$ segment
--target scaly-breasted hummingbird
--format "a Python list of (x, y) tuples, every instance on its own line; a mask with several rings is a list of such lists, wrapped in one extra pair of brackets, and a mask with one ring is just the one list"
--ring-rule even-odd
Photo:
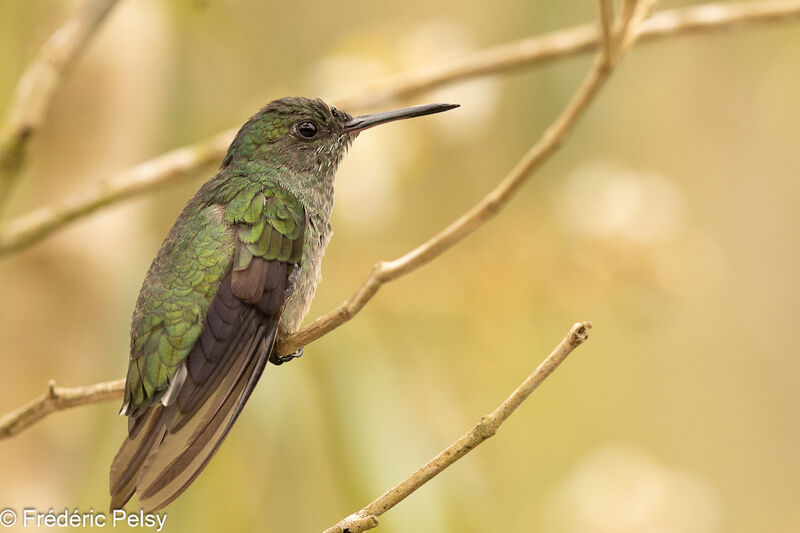
[(128, 415), (128, 435), (112, 463), (110, 478), (111, 508), (120, 508), (138, 491), (140, 508), (155, 512), (175, 499), (190, 485), (212, 458), (240, 413), (268, 361), (279, 365), (293, 356), (280, 357), (274, 352), (275, 340), (296, 330), (307, 312), (320, 277), (322, 257), (330, 238), (334, 175), (342, 156), (360, 131), (386, 122), (441, 112), (458, 106), (454, 104), (431, 104), (354, 117), (317, 99), (285, 98), (271, 102), (243, 125), (229, 148), (218, 173), (200, 188), (178, 217), (147, 272), (132, 317), (130, 359), (121, 414)]

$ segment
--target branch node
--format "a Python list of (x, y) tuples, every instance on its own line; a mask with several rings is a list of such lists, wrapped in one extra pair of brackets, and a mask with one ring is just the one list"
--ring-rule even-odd
[(392, 271), (393, 267), (392, 262), (390, 261), (381, 260), (373, 265), (372, 273), (372, 277), (379, 282), (383, 282), (387, 280), (387, 274)]
[(378, 518), (374, 515), (371, 514), (363, 515), (359, 513), (354, 513), (340, 521), (336, 526), (326, 531), (331, 533), (335, 532), (340, 533), (359, 533), (377, 527), (379, 524)]
[(485, 440), (495, 435), (498, 428), (496, 418), (490, 415), (486, 415), (481, 418), (474, 428), (475, 434), (479, 437), (481, 441)]
[(54, 379), (50, 379), (48, 383), (47, 390), (46, 394), (49, 399), (56, 399), (58, 396), (56, 390), (56, 383)]
[(503, 205), (503, 199), (495, 190), (486, 195), (485, 200), (483, 207), (487, 213), (487, 216), (492, 216), (499, 212)]
[[(358, 310), (355, 304), (355, 300), (353, 297), (349, 297), (338, 309), (338, 313), (343, 323), (350, 320), (357, 314)], [(302, 333), (305, 330), (301, 330)]]
[(592, 327), (591, 321), (585, 321), (574, 324), (570, 333), (570, 340), (571, 344), (577, 346), (585, 342), (589, 337), (589, 331)]

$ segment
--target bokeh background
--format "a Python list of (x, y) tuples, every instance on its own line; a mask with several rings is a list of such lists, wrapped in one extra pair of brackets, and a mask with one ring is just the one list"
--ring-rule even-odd
[[(489, 441), (383, 517), (380, 531), (515, 532), (800, 532), (798, 493), (800, 436), (796, 337), (799, 292), (800, 104), (800, 26), (787, 23), (643, 44), (634, 50), (598, 97), (567, 143), (498, 217), (432, 264), (385, 287), (355, 320), (310, 346), (300, 361), (267, 371), (230, 437), (200, 479), (168, 509), (167, 531), (319, 531), (359, 508), (424, 463), (505, 398), (579, 319), (594, 322), (591, 337)], [(408, 0), (400, 2), (122, 1), (61, 90), (6, 215), (20, 214), (73, 194), (118, 170), (238, 124), (271, 99), (286, 95), (346, 95), (389, 74), (425, 66), (481, 48), (594, 19), (594, 2)], [(354, 291), (377, 260), (398, 257), (458, 216), (494, 186), (557, 114), (589, 66), (588, 55), (450, 86), (387, 107), (439, 100), (461, 102), (459, 111), (373, 130), (359, 137), (338, 174), (333, 240), (324, 261), (324, 276), (309, 318), (328, 311)], [(99, 212), (0, 262), (0, 412), (11, 411), (42, 392), (51, 377), (64, 386), (94, 383), (125, 375), (130, 311), (149, 262), (183, 204), (214, 167), (173, 186)], [(0, 507), (106, 510), (108, 467), (127, 427), (115, 402), (60, 412), (0, 445)], [(39, 45), (81, 2), (6, 0), (0, 4), (0, 112), (8, 107), (17, 79)], [(662, 1), (662, 8), (689, 4)]]

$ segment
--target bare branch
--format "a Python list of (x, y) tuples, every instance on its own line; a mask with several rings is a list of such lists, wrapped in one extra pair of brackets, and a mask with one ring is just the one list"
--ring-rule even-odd
[(53, 412), (79, 406), (103, 402), (121, 398), (125, 382), (124, 378), (112, 381), (99, 383), (88, 386), (69, 388), (56, 387), (55, 381), (51, 380), (45, 393), (24, 406), (0, 418), (0, 439), (11, 437)]
[[(42, 207), (0, 226), (0, 257), (28, 247), (72, 221), (111, 203), (146, 192), (169, 183), (212, 161), (222, 160), (228, 142), (233, 138), (236, 130), (228, 130), (202, 142), (179, 149), (139, 165), (136, 169), (147, 168), (156, 161), (162, 161), (144, 180), (139, 180), (140, 173), (130, 170), (116, 174), (90, 191), (51, 207)], [(406, 98), (427, 90), (460, 80), (526, 67), (563, 57), (595, 50), (601, 39), (596, 23), (580, 26), (514, 42), (476, 52), (444, 65), (391, 77), (359, 94), (334, 100), (337, 106), (353, 111), (369, 107), (397, 98)], [(634, 30), (636, 40), (647, 42), (670, 37), (762, 23), (793, 20), (800, 17), (800, 0), (768, 0), (759, 2), (709, 4), (657, 13)], [(194, 160), (177, 157), (172, 160), (178, 168), (170, 167), (168, 154), (194, 154)], [(138, 182), (128, 188), (126, 178)]]
[(0, 256), (26, 247), (72, 221), (111, 203), (140, 194), (188, 176), (203, 166), (218, 162), (235, 135), (235, 130), (230, 130), (219, 134), (203, 142), (174, 150), (115, 175), (111, 179), (101, 182), (77, 195), (53, 206), (40, 207), (5, 224), (0, 231)]
[(605, 63), (610, 64), (614, 55), (612, 37), (612, 26), (613, 16), (611, 0), (598, 0), (599, 19), (600, 23), (602, 40), (602, 58)]
[(7, 123), (0, 138), (0, 207), (7, 201), (14, 183), (23, 166), (28, 145), (44, 123), (51, 102), (61, 85), (66, 74), (82, 53), (86, 46), (117, 2), (117, 0), (90, 0), (77, 14), (57, 29), (41, 47), (33, 61), (27, 68), (18, 83)]
[(658, 0), (625, 0), (623, 11), (621, 16), (620, 29), (616, 41), (616, 56), (613, 60), (618, 62), (632, 45), (641, 36), (637, 32), (642, 26), (642, 24), (652, 13)]
[(484, 416), (476, 425), (414, 473), (365, 507), (329, 528), (323, 533), (357, 533), (376, 527), (378, 523), (378, 517), (399, 503), (427, 482), (464, 456), (484, 441), (493, 436), (501, 425), (566, 358), (575, 349), (588, 339), (588, 332), (591, 327), (589, 321), (575, 324), (554, 350), (539, 366), (510, 396), (488, 415)]
[(615, 33), (615, 39), (618, 44), (629, 42), (631, 41), (632, 33), (631, 28), (636, 28), (632, 23), (636, 15), (638, 0), (623, 0), (622, 12), (617, 22), (617, 27)]

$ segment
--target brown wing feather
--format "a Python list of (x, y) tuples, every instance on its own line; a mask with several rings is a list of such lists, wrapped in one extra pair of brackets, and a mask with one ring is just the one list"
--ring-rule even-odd
[[(236, 377), (232, 381), (230, 390), (225, 393), (227, 378), (210, 401), (200, 410), (214, 413), (201, 424), (186, 424), (178, 433), (168, 433), (159, 447), (158, 452), (149, 454), (140, 472), (137, 483), (142, 489), (140, 493), (140, 506), (149, 511), (159, 510), (172, 501), (182, 493), (205, 467), (218, 449), (238, 416), (257, 379), (251, 379), (256, 373), (259, 377), (268, 356), (263, 350), (260, 356), (247, 358), (247, 365), (238, 374), (230, 373)], [(218, 396), (222, 398), (218, 406), (215, 400)], [(256, 352), (259, 347), (253, 346), (250, 352)]]
[(113, 508), (122, 507), (137, 490), (140, 496), (140, 506), (148, 512), (162, 508), (184, 491), (209, 462), (243, 408), (264, 368), (273, 346), (287, 281), (287, 263), (254, 257), (246, 269), (231, 272), (224, 278), (207, 314), (201, 335), (184, 362), (186, 372), (177, 394), (168, 394), (169, 400), (165, 407), (157, 403), (130, 424), (129, 435), (112, 463), (110, 484)]
[(135, 494), (137, 476), (148, 454), (156, 443), (162, 439), (165, 428), (163, 422), (163, 409), (157, 405), (138, 418), (129, 430), (129, 436), (123, 443), (111, 467), (111, 491), (112, 497), (110, 505), (111, 509), (120, 508)]

